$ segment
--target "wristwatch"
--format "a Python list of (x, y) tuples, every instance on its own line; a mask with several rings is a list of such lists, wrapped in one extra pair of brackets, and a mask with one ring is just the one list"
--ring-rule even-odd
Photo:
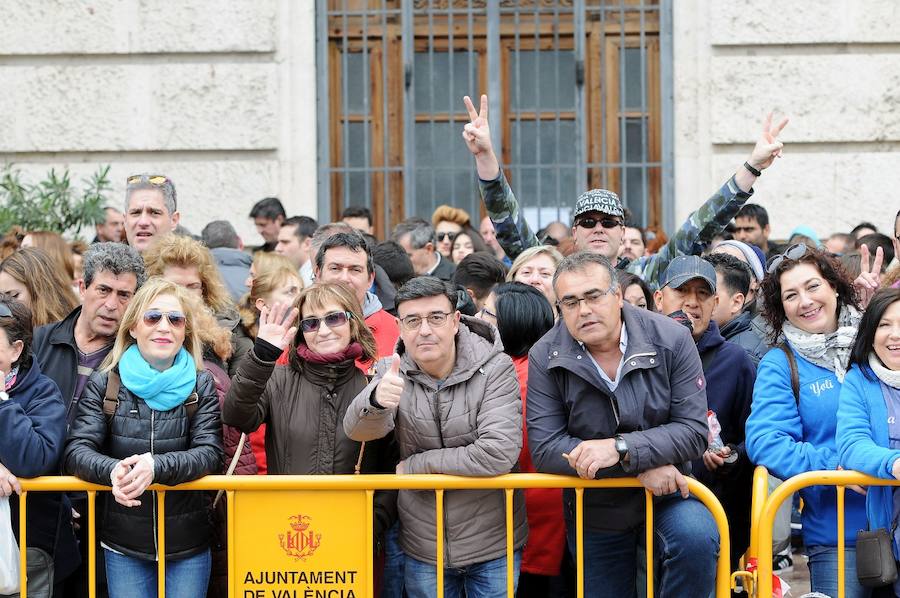
[(615, 438), (615, 448), (619, 456), (619, 462), (623, 461), (627, 455), (628, 451), (627, 443), (623, 436), (617, 435)]

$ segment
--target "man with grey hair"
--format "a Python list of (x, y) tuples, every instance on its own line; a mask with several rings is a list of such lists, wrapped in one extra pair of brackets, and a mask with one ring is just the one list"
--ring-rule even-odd
[(243, 250), (243, 243), (231, 223), (224, 220), (216, 220), (207, 224), (201, 232), (201, 241), (209, 248), (218, 269), (233, 299), (236, 303), (248, 290), (246, 283), (250, 273), (250, 267), (252, 263), (252, 256)]
[(177, 210), (177, 199), (175, 187), (172, 180), (163, 175), (137, 174), (127, 178), (125, 205), (125, 231), (128, 243), (142, 254), (159, 238), (175, 230), (179, 223), (180, 214)]
[(409, 256), (417, 275), (423, 275), (434, 276), (447, 282), (451, 281), (456, 267), (451, 261), (444, 258), (436, 248), (435, 231), (431, 224), (420, 218), (410, 218), (398, 224), (394, 229), (392, 235), (392, 240), (402, 246)]
[[(55, 381), (60, 390), (67, 409), (67, 426), (71, 425), (77, 413), (78, 404), (90, 375), (98, 368), (112, 348), (123, 316), (129, 303), (146, 278), (143, 259), (135, 249), (121, 243), (108, 242), (93, 244), (83, 255), (83, 279), (78, 283), (82, 304), (61, 321), (39, 327), (34, 331), (33, 354), (43, 373)], [(91, 523), (82, 518), (79, 534), (82, 567), (67, 579), (64, 596), (87, 596), (87, 538), (82, 536)], [(76, 513), (87, 514), (87, 505), (83, 493), (72, 497), (73, 508)]]
[[(669, 318), (625, 303), (612, 264), (597, 252), (581, 251), (562, 260), (552, 281), (561, 318), (530, 351), (526, 417), (529, 446), (538, 472), (580, 476), (585, 479), (634, 476), (658, 498), (654, 502), (655, 550), (660, 559), (658, 597), (709, 596), (714, 586), (719, 540), (716, 524), (702, 503), (690, 497), (686, 480), (691, 460), (700, 458), (707, 446), (706, 384), (696, 346), (687, 328)], [(584, 596), (636, 596), (637, 544), (644, 535), (645, 500), (643, 490), (630, 489), (586, 490), (584, 498)], [(574, 554), (576, 541), (574, 492), (564, 491), (568, 545)]]

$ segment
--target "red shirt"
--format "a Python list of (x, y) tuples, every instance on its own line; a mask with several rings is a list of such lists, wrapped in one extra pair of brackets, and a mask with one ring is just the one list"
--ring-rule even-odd
[[(521, 571), (533, 574), (551, 576), (559, 575), (565, 544), (565, 525), (563, 511), (562, 489), (525, 489), (526, 510), (529, 529), (529, 538), (523, 552)], [(519, 460), (521, 471), (525, 473), (536, 473), (528, 447), (527, 428), (525, 423), (528, 370), (528, 356), (513, 357), (513, 361), (520, 385), (522, 399), (523, 445)]]

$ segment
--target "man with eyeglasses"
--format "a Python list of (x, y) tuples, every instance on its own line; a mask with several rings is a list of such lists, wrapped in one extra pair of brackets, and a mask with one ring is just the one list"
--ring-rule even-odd
[[(402, 286), (397, 295), (401, 335), (396, 354), (379, 362), (372, 382), (354, 399), (344, 419), (344, 430), (353, 440), (366, 441), (382, 437), (394, 430), (402, 458), (396, 469), (398, 474), (437, 473), (476, 477), (497, 476), (515, 469), (522, 443), (520, 391), (513, 364), (504, 353), (497, 329), (477, 319), (461, 315), (456, 309), (456, 291), (435, 277), (416, 277)], [(504, 492), (494, 490), (457, 490), (444, 492), (444, 579), (447, 596), (506, 596), (506, 521)], [(400, 543), (405, 555), (405, 590), (411, 598), (434, 596), (436, 589), (436, 514), (433, 494), (407, 490), (399, 491)], [(516, 579), (527, 532), (523, 494), (517, 489), (513, 503), (513, 547)]]
[[(658, 597), (709, 596), (714, 586), (719, 537), (713, 517), (701, 503), (690, 496), (685, 476), (690, 470), (690, 461), (700, 458), (707, 446), (706, 383), (697, 351), (688, 329), (669, 318), (625, 303), (613, 266), (600, 254), (583, 250), (562, 260), (552, 280), (561, 316), (554, 326), (529, 352), (529, 377), (527, 395), (528, 442), (538, 472), (580, 476), (585, 479), (634, 476), (657, 497), (654, 502), (655, 553), (659, 562), (657, 592)], [(637, 548), (645, 533), (645, 492), (631, 489), (587, 490), (584, 495), (584, 596), (636, 597)], [(568, 545), (573, 555), (576, 551), (575, 494), (569, 489), (563, 493)]]
[[(788, 120), (772, 125), (771, 114), (765, 120), (762, 134), (748, 158), (722, 187), (685, 221), (683, 225), (656, 254), (631, 261), (617, 256), (624, 233), (624, 211), (618, 196), (610, 190), (594, 189), (583, 193), (576, 202), (573, 218), (572, 233), (578, 250), (592, 251), (604, 256), (616, 267), (641, 276), (651, 288), (657, 288), (660, 274), (674, 256), (689, 254), (699, 255), (710, 242), (728, 223), (753, 193), (752, 185), (765, 169), (782, 153), (783, 145), (777, 138)], [(480, 111), (476, 111), (469, 96), (463, 98), (471, 121), (464, 126), (463, 137), (468, 148), (475, 158), (480, 190), (486, 210), (495, 227), (497, 240), (512, 261), (524, 250), (540, 243), (528, 225), (518, 202), (508, 184), (493, 150), (489, 129), (487, 96), (482, 95)]]
[[(81, 305), (61, 321), (41, 326), (34, 331), (33, 353), (43, 372), (57, 383), (66, 404), (68, 426), (73, 423), (81, 397), (90, 375), (98, 368), (112, 348), (121, 320), (129, 303), (146, 278), (143, 260), (135, 249), (121, 243), (94, 243), (83, 255), (84, 276), (80, 284)], [(90, 524), (85, 518), (87, 514), (87, 505), (84, 493), (73, 493), (72, 500), (74, 509), (82, 519), (75, 519), (80, 525), (77, 531), (81, 549), (82, 567), (66, 580), (66, 596), (87, 596), (87, 539), (84, 535)], [(102, 563), (98, 570), (102, 574)]]
[(165, 175), (138, 174), (127, 178), (125, 205), (125, 231), (128, 244), (142, 254), (158, 239), (175, 230), (180, 220), (180, 214), (177, 210), (177, 197), (174, 183)]

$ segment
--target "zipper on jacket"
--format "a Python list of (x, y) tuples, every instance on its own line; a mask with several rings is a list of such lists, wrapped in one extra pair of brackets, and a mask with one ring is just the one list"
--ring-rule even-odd
[(615, 429), (618, 430), (620, 420), (618, 408), (615, 400), (612, 395), (606, 394), (611, 406), (615, 419), (615, 425), (616, 423)]
[[(155, 492), (151, 492), (152, 498), (152, 513), (153, 531), (154, 549), (157, 562), (159, 561), (159, 553), (157, 531), (158, 531), (157, 518), (157, 505)], [(151, 408), (150, 452), (152, 458), (154, 448), (155, 418), (155, 412)]]

